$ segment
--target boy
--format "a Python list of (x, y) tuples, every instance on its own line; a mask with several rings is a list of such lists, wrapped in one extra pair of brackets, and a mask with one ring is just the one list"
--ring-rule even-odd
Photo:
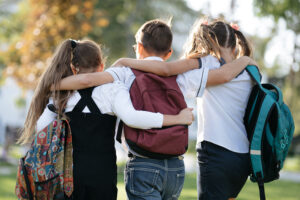
[[(140, 155), (129, 148), (129, 153), (130, 159), (126, 165), (125, 176), (126, 191), (129, 199), (178, 199), (184, 183), (184, 178), (185, 172), (183, 158), (182, 156), (165, 159), (154, 159)], [(151, 20), (142, 25), (136, 34), (136, 44), (134, 47), (137, 59), (158, 60), (163, 61), (168, 59), (172, 53), (171, 45), (173, 36), (170, 27), (165, 23), (159, 20)], [(201, 96), (205, 88), (208, 71), (208, 69), (203, 67), (201, 68), (187, 72), (178, 76), (176, 80), (185, 98), (186, 97), (192, 97)], [(114, 80), (119, 80), (124, 83), (129, 89), (136, 77), (130, 68), (124, 67), (119, 68), (115, 67), (107, 70), (114, 78)], [(208, 57), (201, 60), (206, 62), (206, 64), (210, 63), (210, 57)]]

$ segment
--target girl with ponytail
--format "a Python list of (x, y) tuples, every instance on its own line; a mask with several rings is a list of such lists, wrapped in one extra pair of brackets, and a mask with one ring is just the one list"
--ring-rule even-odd
[[(65, 115), (69, 120), (72, 134), (73, 144), (73, 162), (74, 190), (72, 199), (93, 200), (99, 199), (110, 200), (117, 198), (117, 190), (116, 186), (117, 180), (116, 154), (114, 146), (114, 133), (116, 122), (116, 116), (118, 116), (129, 126), (142, 129), (157, 128), (173, 125), (180, 124), (184, 125), (192, 123), (193, 118), (191, 109), (187, 108), (182, 111), (177, 115), (163, 115), (159, 113), (154, 113), (135, 110), (132, 105), (127, 88), (120, 82), (116, 82), (93, 88), (89, 88), (77, 91), (62, 91), (56, 90), (62, 79), (72, 75), (98, 72), (102, 71), (104, 67), (104, 63), (100, 47), (95, 42), (88, 40), (81, 41), (65, 40), (58, 48), (54, 55), (50, 64), (41, 77), (36, 89), (26, 118), (23, 132), (18, 142), (22, 144), (31, 143), (34, 135), (45, 127), (50, 123), (59, 115)], [(104, 72), (102, 77), (101, 75), (99, 81), (107, 82), (113, 79), (108, 73)], [(55, 108), (55, 112), (46, 105), (53, 104)]]

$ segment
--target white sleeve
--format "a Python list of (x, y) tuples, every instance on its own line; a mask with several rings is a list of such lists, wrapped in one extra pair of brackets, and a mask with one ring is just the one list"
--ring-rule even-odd
[(214, 56), (208, 55), (209, 56), (202, 57), (201, 60), (201, 67), (198, 69), (191, 70), (182, 74), (178, 75), (177, 80), (177, 82), (183, 93), (185, 97), (185, 98), (189, 98), (200, 97), (203, 95), (206, 85), (208, 76), (208, 73), (210, 69), (216, 69), (220, 67), (220, 63), (218, 59)]
[(112, 100), (112, 109), (115, 114), (126, 124), (131, 127), (136, 128), (142, 129), (161, 128), (163, 124), (163, 115), (159, 113), (156, 113), (144, 111), (139, 111), (135, 110), (130, 99), (129, 92), (127, 88), (121, 83), (120, 84), (118, 88), (118, 91), (115, 96)]
[(131, 84), (135, 77), (135, 76), (131, 70), (130, 68), (126, 67), (111, 67), (106, 70), (105, 71), (111, 74), (113, 77), (115, 81), (120, 81), (125, 84), (129, 88)]
[[(48, 109), (48, 107), (47, 105), (43, 112), (41, 116), (39, 118), (36, 125), (36, 131), (38, 132), (40, 131), (47, 126), (56, 118), (57, 114), (53, 112)], [(49, 100), (49, 104), (53, 103), (52, 102), (52, 100)]]
[(220, 68), (220, 64), (219, 60), (215, 57), (210, 55), (206, 56), (201, 58), (201, 66), (205, 68), (207, 68), (211, 70), (211, 69), (215, 69)]
[(202, 66), (200, 69), (197, 69), (191, 70), (182, 74), (179, 74), (177, 78), (177, 82), (185, 98), (191, 98), (200, 97), (203, 95), (205, 87), (206, 87), (207, 78), (209, 69), (205, 67)]

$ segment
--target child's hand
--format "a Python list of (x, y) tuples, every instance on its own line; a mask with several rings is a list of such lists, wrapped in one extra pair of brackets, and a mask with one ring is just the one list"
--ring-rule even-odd
[(123, 62), (125, 59), (126, 58), (121, 58), (119, 59), (112, 64), (111, 67), (119, 67), (124, 66)]
[(258, 67), (258, 63), (257, 65), (256, 61), (254, 61), (254, 60), (250, 58), (249, 63), (249, 65), (253, 65)]
[(182, 110), (181, 110), (179, 114), (178, 113), (178, 117), (181, 123), (179, 124), (190, 125), (191, 125), (194, 120), (194, 116), (192, 112), (193, 108), (186, 108)]

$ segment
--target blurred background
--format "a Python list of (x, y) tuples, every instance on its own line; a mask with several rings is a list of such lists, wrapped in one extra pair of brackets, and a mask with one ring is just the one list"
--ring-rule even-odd
[[(300, 200), (300, 130), (298, 126), (300, 119), (300, 71), (300, 0), (250, 0), (246, 1), (226, 0), (103, 0), (0, 0), (0, 199), (15, 199), (14, 190), (16, 175), (16, 166), (18, 158), (24, 155), (26, 149), (15, 144), (19, 129), (23, 125), (33, 92), (41, 74), (49, 62), (54, 51), (60, 42), (67, 38), (80, 39), (89, 38), (101, 44), (107, 57), (106, 68), (119, 57), (135, 57), (132, 46), (135, 42), (134, 34), (143, 23), (148, 20), (158, 18), (167, 20), (172, 17), (172, 30), (174, 34), (173, 47), (174, 51), (171, 60), (177, 59), (182, 56), (182, 49), (191, 27), (197, 18), (207, 16), (214, 18), (223, 18), (227, 21), (237, 23), (242, 31), (251, 42), (254, 48), (254, 58), (258, 63), (263, 75), (263, 80), (277, 85), (284, 91), (284, 99), (292, 111), (296, 126), (294, 139), (280, 180), (265, 185), (268, 199), (277, 200), (281, 199), (290, 200)], [(190, 143), (188, 152), (185, 157), (187, 172), (184, 188), (180, 199), (196, 199), (197, 195), (196, 186), (196, 159), (195, 144), (197, 123), (190, 126)], [(119, 176), (118, 183), (120, 200), (126, 199), (123, 181), (123, 172), (126, 155), (118, 145), (118, 156)], [(258, 199), (258, 190), (257, 185), (248, 181), (238, 198), (243, 200)], [(195, 100), (190, 100), (189, 104), (195, 107)]]

